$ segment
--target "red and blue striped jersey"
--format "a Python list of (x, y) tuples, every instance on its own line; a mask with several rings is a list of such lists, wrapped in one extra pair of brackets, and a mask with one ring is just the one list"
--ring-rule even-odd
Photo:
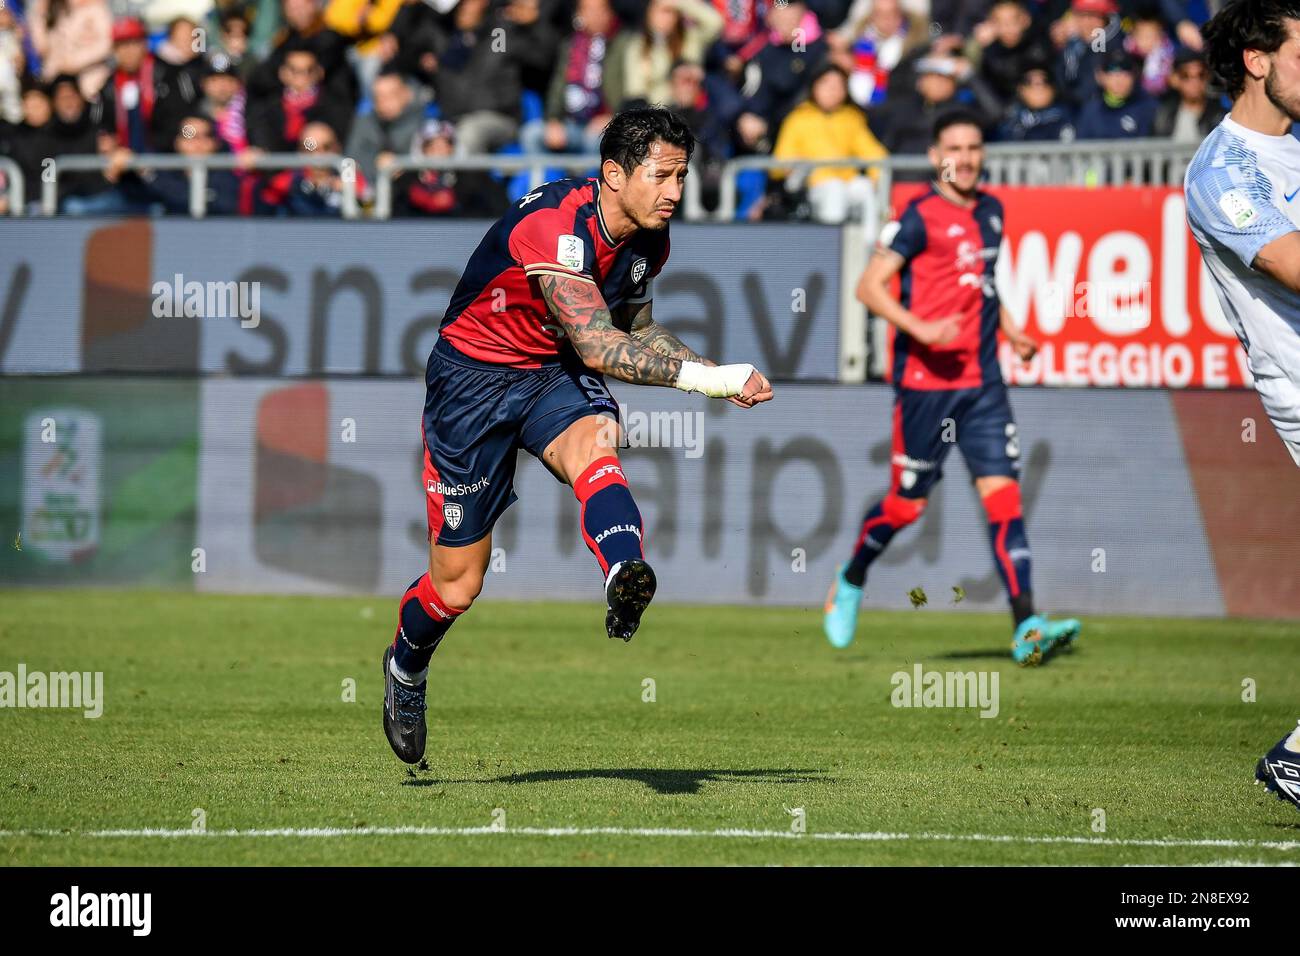
[(609, 309), (650, 298), (650, 280), (660, 272), (669, 254), (668, 230), (639, 230), (617, 244), (608, 234), (599, 205), (600, 182), (595, 179), (575, 178), (546, 183), (521, 198), (490, 228), (472, 254), (452, 296), (439, 333), (459, 351), (482, 362), (526, 369), (558, 362), (565, 331), (550, 313), (538, 286), (538, 277), (547, 274), (569, 276), (597, 284)]
[(996, 352), (1000, 310), (994, 275), (1003, 229), (1003, 208), (998, 198), (978, 190), (974, 204), (964, 207), (946, 197), (931, 183), (928, 190), (907, 204), (901, 216), (882, 230), (880, 244), (900, 254), (906, 260), (900, 274), (900, 303), (922, 319), (931, 321), (955, 315), (960, 316), (961, 330), (953, 341), (937, 346), (926, 346), (900, 330), (895, 332), (892, 380), (897, 387), (934, 390), (975, 388), (1002, 380)]

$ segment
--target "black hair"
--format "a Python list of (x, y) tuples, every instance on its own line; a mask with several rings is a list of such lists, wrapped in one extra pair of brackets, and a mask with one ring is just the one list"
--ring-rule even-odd
[(1130, 73), (1134, 73), (1139, 65), (1137, 58), (1121, 46), (1111, 46), (1101, 54), (1097, 62), (1097, 69), (1104, 72), (1114, 67), (1119, 67)]
[(406, 72), (397, 64), (395, 60), (392, 60), (382, 65), (376, 74), (376, 78), (381, 77), (397, 77), (409, 85), (409, 81)]
[(217, 132), (217, 125), (214, 119), (206, 112), (200, 109), (183, 112), (180, 118), (180, 122), (176, 126), (176, 131), (178, 135), (183, 134), (184, 128), (188, 121), (195, 120), (206, 123), (211, 133), (215, 136)]
[(601, 162), (613, 159), (628, 174), (641, 164), (650, 153), (652, 144), (657, 141), (682, 148), (689, 162), (695, 143), (694, 137), (685, 121), (675, 113), (662, 106), (638, 106), (622, 110), (611, 119), (604, 131), (600, 145)]
[(1300, 19), (1300, 3), (1295, 0), (1232, 0), (1201, 28), (1205, 44), (1206, 63), (1228, 94), (1234, 99), (1241, 95), (1246, 86), (1246, 73), (1242, 53), (1249, 48), (1272, 54), (1286, 39), (1284, 19)]
[(1017, 80), (1018, 84), (1023, 82), (1028, 73), (1037, 71), (1045, 73), (1048, 83), (1055, 89), (1057, 85), (1050, 59), (1044, 55), (1032, 52), (1022, 60)]
[(951, 127), (959, 125), (970, 125), (975, 127), (983, 133), (983, 125), (980, 117), (970, 110), (962, 108), (943, 111), (934, 121), (932, 143), (937, 144), (945, 130)]
[(814, 70), (808, 82), (808, 91), (810, 95), (812, 87), (825, 76), (831, 73), (838, 73), (847, 84), (849, 78), (849, 74), (842, 66), (828, 60), (818, 65)]
[(289, 35), (276, 51), (279, 55), (281, 65), (289, 55), (295, 53), (309, 53), (316, 59), (318, 66), (322, 62), (321, 57), (315, 44), (312, 39), (297, 35)]
[(32, 92), (40, 93), (48, 98), (51, 94), (51, 90), (50, 85), (41, 80), (38, 76), (28, 73), (22, 77), (20, 83), (21, 95), (24, 96)]
[(75, 74), (67, 73), (61, 73), (50, 80), (47, 87), (49, 93), (52, 98), (58, 87), (65, 85), (71, 85), (83, 101), (87, 99), (82, 93), (80, 87), (78, 78)]

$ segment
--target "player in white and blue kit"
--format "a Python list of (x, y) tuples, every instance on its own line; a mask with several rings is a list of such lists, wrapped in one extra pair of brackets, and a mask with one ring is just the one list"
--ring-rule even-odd
[(1200, 247), (1224, 314), (1242, 343), (1263, 406), (1293, 458), (1300, 467), (1300, 142), (1290, 133), (1293, 123), (1300, 122), (1300, 2), (1281, 0), (1233, 0), (1203, 28), (1207, 61), (1234, 101), (1230, 113), (1203, 142), (1186, 173), (1184, 184), (1189, 225)]
[[(1203, 27), (1207, 62), (1234, 100), (1231, 112), (1204, 141), (1188, 169), (1184, 183), (1189, 223), (1213, 279), (1222, 308), (1245, 348), (1260, 399), (1296, 463), (1300, 467), (1300, 141), (1290, 134), (1293, 123), (1300, 122), (1300, 3), (1295, 0), (1234, 0)], [(1299, 728), (1282, 739), (1257, 765), (1255, 778), (1278, 796), (1300, 808), (1300, 732)]]

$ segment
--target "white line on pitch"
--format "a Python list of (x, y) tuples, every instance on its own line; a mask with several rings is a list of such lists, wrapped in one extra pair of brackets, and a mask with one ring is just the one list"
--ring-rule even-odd
[(1264, 841), (1221, 839), (1176, 839), (1172, 838), (1126, 839), (1099, 837), (1031, 836), (976, 834), (864, 832), (835, 832), (802, 834), (781, 830), (727, 829), (704, 830), (667, 828), (574, 827), (543, 828), (539, 827), (465, 827), (461, 828), (406, 826), (402, 827), (304, 828), (200, 830), (184, 829), (147, 829), (62, 830), (53, 829), (0, 830), (0, 838), (43, 837), (150, 838), (220, 837), (227, 838), (331, 838), (351, 836), (501, 836), (577, 837), (592, 836), (769, 839), (801, 839), (858, 842), (941, 841), (1023, 844), (1060, 844), (1094, 846), (1187, 848), (1210, 847), (1290, 851), (1300, 849), (1300, 841)]

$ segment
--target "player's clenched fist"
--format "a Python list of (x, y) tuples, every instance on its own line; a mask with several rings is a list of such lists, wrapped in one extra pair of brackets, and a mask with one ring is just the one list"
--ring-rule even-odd
[(720, 365), (702, 362), (684, 361), (674, 386), (678, 389), (689, 392), (698, 392), (709, 397), (725, 398), (742, 407), (751, 407), (761, 401), (768, 401), (772, 396), (771, 386), (764, 376), (747, 363)]
[(772, 387), (764, 375), (755, 369), (750, 375), (740, 395), (729, 397), (728, 401), (742, 408), (750, 408), (759, 403), (771, 400), (773, 396)]

